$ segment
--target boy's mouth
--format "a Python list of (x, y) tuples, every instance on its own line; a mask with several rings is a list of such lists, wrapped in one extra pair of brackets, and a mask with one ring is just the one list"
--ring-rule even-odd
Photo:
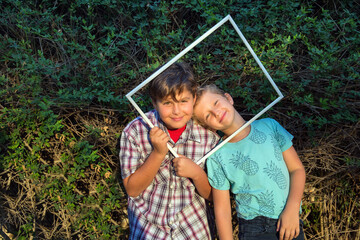
[(172, 120), (177, 122), (182, 120), (184, 118), (182, 117), (175, 117), (177, 118), (172, 118)]

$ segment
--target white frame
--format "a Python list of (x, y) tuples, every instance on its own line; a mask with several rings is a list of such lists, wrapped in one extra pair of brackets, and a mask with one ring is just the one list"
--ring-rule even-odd
[[(274, 105), (278, 102), (283, 98), (283, 94), (282, 94), (273, 80), (247, 41), (234, 21), (230, 15), (228, 15), (220, 21), (214, 26), (191, 44), (183, 50), (168, 62), (160, 68), (149, 77), (140, 84), (126, 95), (127, 98), (130, 102), (135, 108), (150, 127), (153, 128), (153, 125), (140, 108), (132, 98), (131, 96), (165, 70), (184, 55), (207, 37), (226, 22), (229, 21), (232, 25), (256, 61), (271, 84), (279, 96), (279, 97), (272, 102), (261, 111), (248, 121), (241, 127), (231, 135), (215, 147), (195, 163), (199, 164), (203, 162), (211, 155), (215, 152), (230, 140), (241, 131), (257, 119)], [(168, 143), (167, 145), (170, 152), (175, 156), (173, 157), (178, 157), (178, 155), (174, 150)]]

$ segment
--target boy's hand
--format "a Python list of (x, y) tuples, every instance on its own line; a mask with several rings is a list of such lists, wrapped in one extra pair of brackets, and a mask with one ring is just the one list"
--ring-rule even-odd
[(198, 193), (202, 197), (210, 201), (212, 200), (211, 189), (207, 176), (203, 168), (198, 165), (190, 159), (182, 155), (178, 156), (180, 157), (172, 159), (174, 169), (177, 176), (184, 177), (191, 179)]
[(173, 159), (173, 166), (175, 170), (177, 176), (190, 178), (193, 179), (196, 175), (196, 171), (199, 166), (190, 159), (184, 156), (180, 155), (180, 157), (176, 158)]
[(160, 128), (156, 127), (155, 127), (150, 130), (150, 140), (154, 148), (154, 150), (153, 151), (163, 156), (164, 156), (167, 154), (168, 150), (167, 143), (169, 140), (169, 136), (163, 131)]
[(299, 222), (299, 216), (298, 211), (295, 210), (293, 213), (285, 208), (283, 212), (281, 214), (278, 221), (277, 226), (277, 230), (279, 233), (279, 240), (291, 240), (299, 235), (300, 231)]

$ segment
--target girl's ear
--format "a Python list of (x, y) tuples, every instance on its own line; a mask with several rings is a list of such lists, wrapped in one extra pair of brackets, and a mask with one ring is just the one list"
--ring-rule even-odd
[(193, 98), (193, 107), (195, 105), (196, 101), (196, 93)]
[(232, 106), (234, 103), (233, 99), (230, 94), (226, 93), (224, 94), (226, 99), (231, 103)]

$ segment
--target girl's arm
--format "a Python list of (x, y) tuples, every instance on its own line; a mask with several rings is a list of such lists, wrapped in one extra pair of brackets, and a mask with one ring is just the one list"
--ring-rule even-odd
[(213, 199), (214, 203), (215, 217), (216, 224), (218, 233), (221, 240), (233, 239), (232, 226), (231, 206), (229, 190), (222, 190), (214, 189), (213, 187), (212, 191)]
[(291, 239), (296, 238), (299, 234), (299, 211), (304, 190), (305, 186), (305, 170), (298, 155), (293, 146), (282, 153), (289, 172), (290, 178), (290, 189), (288, 199), (285, 208), (281, 214), (278, 221), (277, 230), (280, 231), (279, 234), (280, 240), (286, 239)]

